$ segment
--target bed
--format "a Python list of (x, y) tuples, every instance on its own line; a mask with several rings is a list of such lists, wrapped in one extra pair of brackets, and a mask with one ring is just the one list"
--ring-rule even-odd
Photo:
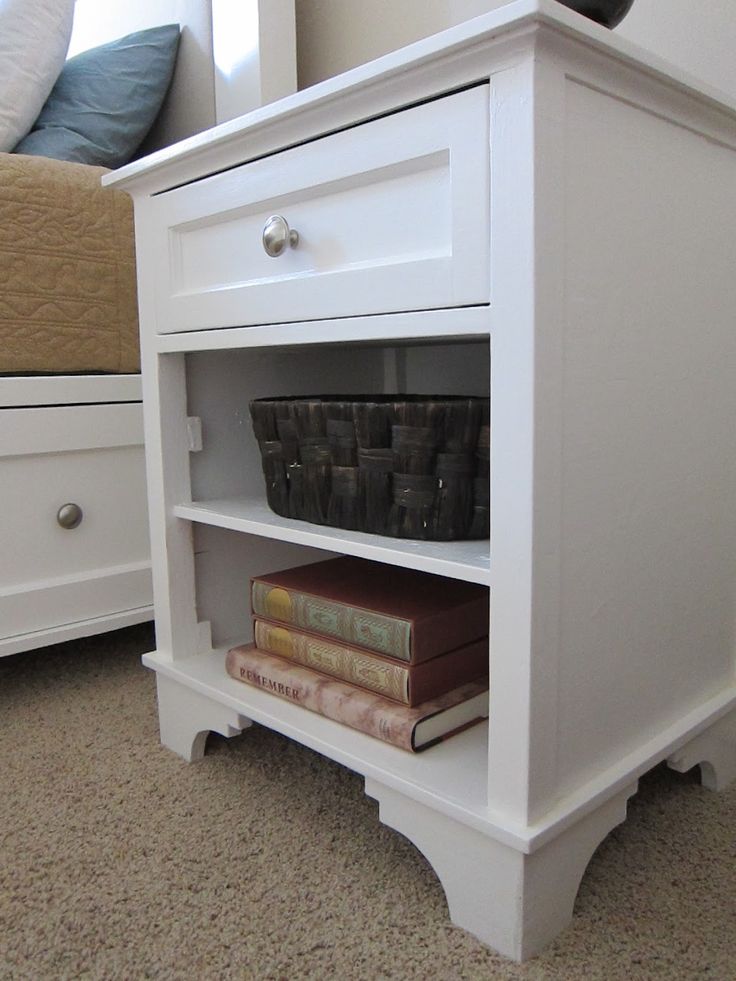
[[(57, 30), (63, 65), (30, 130), (10, 151), (0, 152), (0, 480), (3, 508), (0, 537), (0, 657), (150, 619), (153, 615), (147, 516), (132, 206), (126, 194), (100, 186), (105, 169), (123, 162), (118, 156), (101, 154), (102, 166), (85, 161), (86, 142), (96, 139), (59, 116), (58, 108), (73, 89), (74, 65), (67, 55), (83, 59), (88, 79), (91, 55), (115, 47), (119, 38), (176, 23), (176, 46), (165, 95), (134, 154), (139, 156), (213, 125), (218, 119), (214, 49), (216, 38), (210, 2), (165, 0), (102, 6), (87, 0), (47, 0), (7, 0), (3, 12), (16, 5), (14, 24), (23, 29), (22, 16), (34, 14), (36, 24), (22, 43), (47, 44)], [(27, 75), (15, 80), (24, 96), (39, 80), (28, 76), (28, 66), (43, 62), (32, 54), (2, 65), (5, 52), (0, 44), (0, 67), (5, 69), (6, 91), (13, 88), (12, 72), (21, 62)], [(247, 108), (251, 95), (230, 86), (219, 110), (221, 118)], [(280, 0), (282, 17), (293, 25), (293, 0)], [(138, 90), (130, 97), (113, 92), (119, 106), (138, 98)], [(296, 86), (293, 74), (282, 81), (283, 94)], [(103, 81), (126, 74), (113, 65)], [(60, 139), (68, 159), (54, 159)], [(134, 104), (136, 126), (141, 118), (141, 105)]]

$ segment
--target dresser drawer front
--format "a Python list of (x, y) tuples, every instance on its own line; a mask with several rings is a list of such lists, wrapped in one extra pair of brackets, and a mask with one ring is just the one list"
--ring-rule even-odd
[[(113, 580), (126, 589), (118, 589), (123, 607), (150, 604), (150, 555), (147, 517), (141, 404), (125, 404), (1, 410), (0, 415), (0, 473), (4, 505), (12, 518), (0, 527), (0, 551), (7, 559), (0, 564), (0, 608), (3, 636), (44, 629), (65, 622), (114, 612), (111, 598), (103, 594)], [(64, 527), (57, 518), (61, 506), (74, 503), (81, 509), (81, 520), (76, 527)], [(87, 582), (72, 606), (56, 601), (81, 581)]]
[[(151, 233), (155, 244), (158, 323), (162, 332), (298, 321), (489, 303), (489, 221), (488, 206), (489, 111), (487, 86), (483, 85), (347, 130), (162, 194), (152, 200)], [(261, 235), (268, 217), (278, 213), (299, 236), (298, 243), (274, 259), (266, 253)]]

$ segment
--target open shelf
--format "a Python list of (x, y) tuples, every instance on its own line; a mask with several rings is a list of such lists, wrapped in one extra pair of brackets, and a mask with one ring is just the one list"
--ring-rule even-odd
[[(488, 833), (487, 782), (488, 723), (481, 723), (417, 754), (400, 749), (240, 682), (227, 675), (224, 664), (227, 647), (223, 647), (186, 659), (171, 660), (156, 652), (143, 656), (145, 664), (175, 681), (232, 709), (246, 718), (283, 734), (369, 778), (375, 778), (417, 800)], [(498, 827), (493, 836), (518, 846), (517, 838), (506, 828)]]
[(264, 500), (255, 498), (230, 498), (176, 505), (173, 512), (179, 518), (254, 535), (356, 556), (490, 586), (490, 557), (488, 540), (441, 542), (406, 540), (340, 529), (282, 517), (272, 512)]

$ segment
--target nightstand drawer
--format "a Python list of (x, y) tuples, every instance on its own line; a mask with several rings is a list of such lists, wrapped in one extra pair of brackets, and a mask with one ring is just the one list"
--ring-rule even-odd
[(14, 517), (0, 526), (0, 550), (5, 559), (0, 565), (0, 618), (3, 638), (148, 605), (151, 601), (150, 553), (145, 515), (145, 477), (141, 404), (118, 404), (7, 409), (0, 411), (0, 470), (3, 504)]
[[(277, 323), (489, 303), (489, 88), (484, 85), (387, 116), (163, 193), (151, 200), (150, 233), (155, 244), (158, 329), (162, 332)], [(274, 222), (276, 247), (285, 244), (277, 257), (267, 254), (265, 226), (272, 215), (284, 220)], [(290, 246), (287, 228), (297, 233), (299, 240)]]

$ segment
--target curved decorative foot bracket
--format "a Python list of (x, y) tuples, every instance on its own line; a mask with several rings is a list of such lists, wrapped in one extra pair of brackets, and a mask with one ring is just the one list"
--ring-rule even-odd
[(701, 769), (701, 782), (707, 788), (716, 791), (724, 789), (736, 779), (736, 711), (732, 711), (713, 724), (670, 756), (667, 760), (668, 765), (678, 772), (685, 772), (699, 764)]
[(374, 780), (366, 779), (366, 792), (379, 801), (379, 820), (405, 835), (425, 855), (437, 874), (444, 889), (452, 922), (478, 937), (481, 941), (517, 962), (534, 956), (567, 926), (572, 919), (574, 901), (585, 869), (597, 846), (614, 827), (625, 820), (628, 798), (636, 792), (637, 783), (628, 786), (529, 853), (511, 847), (454, 819), (429, 808)]
[(159, 672), (157, 676), (157, 685), (161, 742), (189, 762), (201, 759), (204, 755), (207, 736), (212, 730), (226, 737), (237, 735), (252, 724), (249, 719), (195, 691), (178, 683)]

